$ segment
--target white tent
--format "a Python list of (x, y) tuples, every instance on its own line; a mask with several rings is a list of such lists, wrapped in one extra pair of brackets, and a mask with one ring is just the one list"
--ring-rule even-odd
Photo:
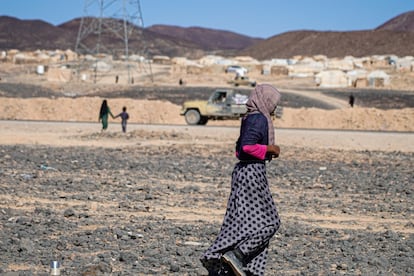
[(330, 59), (326, 61), (326, 69), (331, 70), (336, 70), (349, 71), (354, 69), (354, 64), (353, 60), (349, 59)]
[(306, 57), (295, 63), (288, 66), (289, 74), (289, 76), (294, 77), (313, 77), (315, 74), (320, 72), (324, 70), (325, 68), (324, 62), (316, 61), (311, 58), (307, 57)]
[(379, 70), (378, 70), (370, 72), (367, 77), (368, 79), (369, 86), (374, 87), (380, 87), (385, 86), (390, 84), (390, 79), (389, 75), (385, 73), (386, 72)]
[(346, 73), (348, 80), (348, 86), (359, 87), (363, 87), (367, 86), (367, 71), (363, 69), (354, 69), (356, 70), (349, 71)]
[(340, 70), (330, 70), (326, 71), (323, 71), (317, 74), (316, 73), (315, 80), (317, 86), (324, 87), (347, 87), (348, 85), (348, 79), (346, 73)]

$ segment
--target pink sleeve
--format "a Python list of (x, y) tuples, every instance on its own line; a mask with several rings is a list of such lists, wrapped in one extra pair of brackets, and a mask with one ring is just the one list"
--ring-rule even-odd
[(243, 147), (243, 151), (248, 154), (253, 156), (264, 161), (267, 150), (267, 146), (266, 145), (256, 144), (254, 145), (244, 145)]

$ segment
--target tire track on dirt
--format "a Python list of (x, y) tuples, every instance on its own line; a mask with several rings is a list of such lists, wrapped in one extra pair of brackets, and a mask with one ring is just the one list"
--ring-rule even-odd
[(348, 107), (348, 103), (345, 101), (341, 100), (337, 98), (326, 96), (326, 95), (319, 92), (311, 91), (306, 91), (287, 89), (283, 89), (281, 90), (285, 93), (289, 93), (294, 94), (313, 99), (314, 100), (322, 102), (329, 106), (333, 108), (340, 109)]

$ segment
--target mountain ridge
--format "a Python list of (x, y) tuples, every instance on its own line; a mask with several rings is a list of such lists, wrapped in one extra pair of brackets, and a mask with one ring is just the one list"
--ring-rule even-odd
[[(130, 52), (145, 49), (147, 56), (162, 55), (173, 57), (180, 56), (191, 58), (199, 58), (208, 54), (222, 55), (227, 57), (245, 55), (261, 60), (275, 58), (288, 58), (299, 55), (307, 56), (318, 55), (325, 55), (329, 57), (342, 57), (351, 55), (357, 57), (376, 55), (394, 55), (401, 56), (414, 55), (414, 10), (394, 17), (372, 30), (350, 31), (325, 31), (303, 30), (290, 31), (272, 36), (266, 39), (255, 38), (229, 31), (211, 29), (200, 27), (181, 27), (157, 24), (144, 28), (136, 28), (137, 37), (131, 37), (129, 41)], [(0, 16), (0, 49), (15, 49), (27, 51), (40, 49), (44, 50), (67, 49), (75, 50), (78, 33), (82, 18), (77, 18), (56, 26), (41, 20), (22, 20), (8, 16)], [(122, 40), (104, 34), (102, 40), (108, 50), (124, 48)], [(98, 42), (97, 36), (91, 36), (84, 42), (92, 47)], [(116, 22), (116, 18), (104, 20)]]

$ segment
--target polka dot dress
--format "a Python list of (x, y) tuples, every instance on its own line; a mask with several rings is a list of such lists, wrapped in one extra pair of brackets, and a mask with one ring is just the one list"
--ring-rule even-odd
[(268, 184), (266, 176), (266, 170), (264, 162), (250, 163), (239, 162), (235, 167), (232, 174), (232, 184), (226, 212), (220, 232), (215, 241), (204, 254), (201, 259), (202, 264), (209, 270), (209, 275), (231, 275), (232, 273), (226, 265), (220, 262), (221, 256), (227, 251), (239, 248), (246, 257), (245, 269), (252, 275), (264, 275), (267, 258), (267, 252), (269, 241), (279, 228), (280, 224), (280, 220)]

